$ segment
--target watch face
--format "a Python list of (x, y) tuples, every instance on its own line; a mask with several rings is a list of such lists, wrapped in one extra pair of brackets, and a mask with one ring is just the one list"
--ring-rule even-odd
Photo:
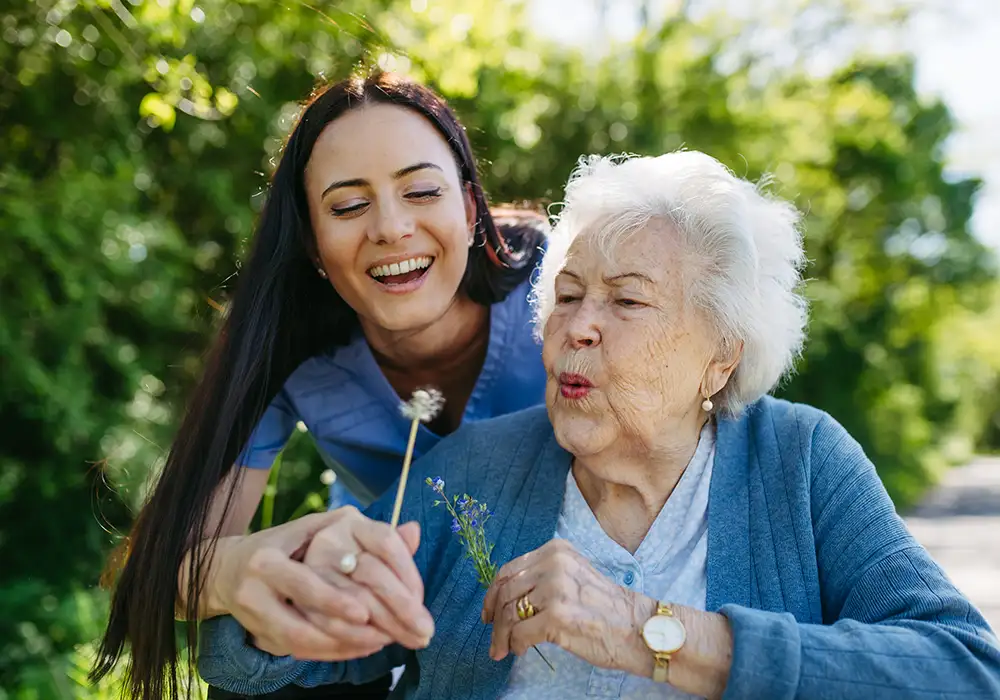
[(642, 628), (642, 634), (646, 643), (654, 652), (671, 653), (680, 649), (686, 639), (686, 632), (681, 622), (673, 617), (658, 615), (649, 619)]

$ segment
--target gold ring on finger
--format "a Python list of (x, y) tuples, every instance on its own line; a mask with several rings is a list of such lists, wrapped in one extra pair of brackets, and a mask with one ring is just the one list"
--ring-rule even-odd
[(517, 600), (516, 605), (517, 613), (520, 620), (526, 620), (532, 617), (536, 614), (536, 609), (535, 609), (526, 594)]

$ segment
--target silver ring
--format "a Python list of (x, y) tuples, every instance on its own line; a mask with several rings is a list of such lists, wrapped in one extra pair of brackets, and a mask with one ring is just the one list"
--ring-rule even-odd
[(346, 575), (352, 574), (357, 569), (357, 556), (352, 553), (347, 553), (341, 557), (339, 564), (339, 568), (342, 573)]

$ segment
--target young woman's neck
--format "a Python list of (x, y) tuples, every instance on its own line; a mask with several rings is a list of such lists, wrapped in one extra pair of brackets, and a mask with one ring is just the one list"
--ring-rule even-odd
[(429, 427), (439, 434), (447, 434), (457, 429), (484, 363), (489, 343), (490, 309), (460, 296), (440, 319), (426, 327), (402, 332), (391, 332), (362, 322), (362, 328), (374, 356), (388, 381), (402, 399), (407, 399), (414, 390), (423, 386), (434, 386), (443, 392), (446, 402), (443, 412)]
[(402, 331), (389, 331), (361, 319), (361, 326), (367, 341), (380, 366), (387, 370), (420, 373), (427, 371), (438, 374), (447, 369), (464, 363), (484, 339), (488, 340), (489, 308), (476, 303), (460, 295), (440, 318), (428, 326)]

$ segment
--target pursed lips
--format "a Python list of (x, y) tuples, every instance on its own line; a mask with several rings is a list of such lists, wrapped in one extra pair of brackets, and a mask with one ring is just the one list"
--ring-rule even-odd
[(560, 394), (565, 398), (573, 400), (581, 399), (586, 397), (594, 387), (593, 383), (584, 375), (577, 373), (570, 373), (564, 372), (559, 374), (557, 379), (559, 386)]

